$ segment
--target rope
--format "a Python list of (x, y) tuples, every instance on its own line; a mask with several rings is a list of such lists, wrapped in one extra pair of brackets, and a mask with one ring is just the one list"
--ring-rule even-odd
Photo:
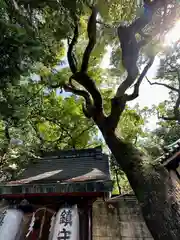
[(46, 209), (44, 211), (43, 217), (41, 223), (39, 235), (39, 237), (37, 238), (41, 239), (42, 237), (42, 233), (45, 221)]

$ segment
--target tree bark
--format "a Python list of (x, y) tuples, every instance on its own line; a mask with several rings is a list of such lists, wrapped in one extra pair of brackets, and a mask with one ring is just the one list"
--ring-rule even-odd
[(171, 178), (168, 171), (159, 163), (152, 163), (147, 156), (143, 155), (139, 150), (135, 148), (130, 144), (124, 142), (120, 139), (112, 132), (108, 132), (107, 126), (103, 125), (99, 126), (99, 127), (109, 148), (116, 159), (117, 163), (121, 166), (122, 170), (126, 173), (130, 184), (138, 200), (141, 207), (142, 211), (146, 224), (155, 240), (176, 240), (180, 239), (180, 187), (179, 183)]

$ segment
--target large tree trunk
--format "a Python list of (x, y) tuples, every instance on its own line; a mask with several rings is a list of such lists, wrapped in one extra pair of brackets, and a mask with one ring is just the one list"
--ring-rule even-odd
[[(137, 80), (136, 79), (136, 74), (129, 73), (125, 81), (128, 86), (124, 87), (124, 83), (120, 85), (116, 95), (111, 104), (111, 113), (106, 117), (103, 112), (103, 103), (101, 95), (93, 79), (89, 77), (87, 73), (90, 56), (96, 42), (96, 23), (97, 11), (96, 7), (93, 7), (91, 17), (89, 18), (87, 31), (88, 33), (89, 42), (84, 53), (81, 68), (79, 72), (73, 56), (73, 46), (76, 44), (78, 33), (75, 28), (74, 36), (69, 46), (68, 53), (68, 61), (73, 75), (70, 80), (74, 79), (79, 84), (83, 86), (85, 90), (80, 90), (72, 87), (71, 80), (69, 85), (65, 85), (63, 88), (85, 98), (86, 104), (83, 109), (86, 116), (93, 119), (101, 131), (107, 144), (118, 163), (125, 172), (139, 202), (142, 209), (143, 215), (149, 229), (155, 240), (180, 240), (180, 188), (178, 184), (171, 179), (167, 170), (161, 165), (157, 163), (153, 164), (146, 156), (129, 144), (124, 143), (121, 139), (118, 139), (114, 132), (118, 124), (120, 117), (126, 106), (126, 102), (135, 99), (139, 93), (139, 87), (142, 81), (153, 61), (151, 59), (142, 72)], [(134, 58), (138, 58), (137, 46), (136, 40), (135, 45), (131, 43), (132, 52), (130, 50), (130, 55)], [(134, 90), (131, 95), (126, 94), (125, 91), (135, 82)], [(141, 22), (138, 21), (131, 26), (130, 29), (135, 28), (137, 30), (142, 27)], [(155, 1), (160, 5), (159, 7), (163, 6), (163, 1)], [(123, 43), (128, 42), (133, 39), (129, 38), (124, 40)], [(136, 65), (136, 61), (132, 62), (132, 68)], [(129, 44), (124, 44), (124, 48), (127, 47), (129, 48)], [(129, 57), (129, 50), (127, 55), (123, 57)], [(134, 51), (135, 51), (136, 56), (132, 56)], [(134, 24), (141, 24), (138, 26)], [(129, 75), (131, 78), (129, 81)], [(125, 38), (127, 37), (122, 35)]]
[(125, 143), (120, 139), (112, 132), (107, 132), (107, 127), (100, 128), (107, 144), (118, 163), (126, 174), (131, 186), (134, 191), (137, 198), (140, 204), (145, 221), (151, 233), (155, 240), (180, 240), (180, 187), (179, 183), (171, 178), (168, 171), (160, 164), (156, 163), (156, 164), (149, 160), (150, 159), (132, 146), (132, 145)]

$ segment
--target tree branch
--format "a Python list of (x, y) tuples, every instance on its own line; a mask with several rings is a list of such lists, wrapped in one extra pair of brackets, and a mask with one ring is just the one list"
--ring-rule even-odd
[(118, 26), (118, 36), (120, 41), (122, 52), (122, 63), (128, 74), (126, 80), (122, 82), (117, 91), (116, 96), (116, 97), (120, 97), (124, 95), (127, 89), (133, 84), (136, 79), (138, 75), (138, 71), (137, 62), (139, 54), (140, 48), (149, 42), (150, 38), (148, 37), (144, 37), (146, 38), (138, 42), (135, 35), (138, 33), (142, 32), (142, 29), (151, 22), (153, 14), (154, 14), (157, 9), (163, 7), (165, 2), (161, 1), (157, 1), (159, 0), (151, 2), (150, 0), (147, 4), (149, 9), (149, 16), (147, 16), (146, 11), (129, 26), (127, 27)]
[(180, 113), (179, 109), (180, 103), (180, 92), (176, 101), (176, 103), (174, 107), (174, 114), (176, 119), (180, 124)]
[(139, 96), (139, 89), (140, 85), (142, 82), (142, 81), (147, 73), (149, 69), (152, 65), (154, 61), (154, 57), (152, 57), (149, 61), (148, 63), (144, 68), (135, 85), (134, 86), (134, 90), (132, 94), (131, 95), (127, 95), (127, 101), (129, 101), (133, 100)]
[(114, 97), (111, 101), (111, 112), (110, 114), (106, 119), (108, 126), (109, 129), (114, 132), (118, 124), (119, 120), (119, 119), (125, 108), (127, 100), (127, 96), (126, 94), (122, 96), (117, 98), (118, 97)]
[(96, 23), (102, 25), (107, 28), (112, 28), (110, 29), (115, 28), (116, 28), (113, 23), (113, 25), (112, 25), (104, 23), (98, 20), (96, 20)]
[(119, 96), (116, 97), (111, 100), (111, 112), (109, 116), (107, 117), (108, 125), (111, 129), (114, 132), (117, 126), (121, 115), (125, 108), (127, 100), (128, 101), (129, 101), (133, 100), (138, 97), (139, 93), (139, 88), (142, 81), (147, 72), (152, 65), (154, 61), (154, 57), (152, 57), (147, 64), (139, 77), (134, 87), (134, 90), (132, 94), (130, 95), (125, 94), (119, 97)]
[(81, 96), (84, 98), (87, 106), (91, 106), (92, 104), (91, 98), (89, 93), (87, 91), (83, 90), (76, 89), (75, 87), (72, 87), (66, 84), (65, 83), (63, 87), (66, 92), (71, 92), (76, 95)]
[[(68, 53), (69, 58), (68, 59), (71, 70), (73, 74), (69, 80), (69, 85), (66, 84), (62, 87), (64, 87), (65, 91), (69, 91), (80, 96), (83, 96), (86, 102), (86, 108), (82, 109), (86, 112), (86, 115), (92, 114), (92, 109), (95, 109), (102, 113), (102, 98), (100, 93), (96, 86), (95, 82), (87, 75), (88, 65), (91, 53), (95, 45), (96, 41), (96, 21), (97, 11), (96, 7), (92, 7), (92, 13), (89, 19), (88, 24), (87, 30), (88, 34), (89, 42), (84, 53), (80, 72), (77, 72), (77, 68), (75, 68), (72, 60), (72, 49), (73, 45), (75, 45), (76, 41), (72, 41), (70, 45), (68, 50), (69, 54)], [(72, 84), (72, 80), (74, 80), (85, 88), (87, 91), (76, 89)], [(94, 106), (92, 103), (90, 95), (91, 95), (93, 100)], [(78, 34), (74, 34), (75, 36)]]
[(50, 141), (52, 140), (47, 140), (42, 137), (37, 128), (36, 123), (34, 124), (31, 120), (30, 123), (36, 134), (38, 139), (41, 141), (41, 145), (43, 145), (45, 142), (50, 143), (55, 143), (60, 141), (63, 140), (64, 136), (63, 137), (63, 133), (62, 131), (60, 137), (57, 138), (57, 139)]
[(158, 119), (162, 119), (166, 121), (168, 121), (177, 120), (175, 116), (167, 117), (169, 116), (159, 116), (159, 112), (158, 115)]
[(180, 109), (179, 111), (180, 103), (180, 74), (179, 70), (175, 67), (171, 65), (171, 63), (169, 64), (173, 70), (167, 71), (170, 72), (175, 72), (177, 73), (178, 81), (178, 88), (175, 88), (169, 85), (164, 83), (154, 82), (153, 83), (149, 81), (149, 80), (146, 76), (146, 78), (150, 85), (158, 85), (163, 86), (171, 90), (172, 91), (176, 92), (178, 95), (175, 105), (173, 109), (173, 116), (160, 116), (158, 112), (157, 115), (158, 113), (158, 118), (162, 119), (166, 121), (178, 121), (179, 124), (180, 122)]
[(152, 82), (146, 77), (147, 80), (150, 85), (156, 85), (163, 86), (173, 91), (178, 92), (179, 90), (167, 84), (158, 82)]
[(72, 138), (72, 142), (71, 140), (72, 143), (72, 147), (73, 146), (75, 150), (76, 146), (76, 143), (78, 140), (85, 132), (90, 130), (94, 125), (94, 122), (93, 124), (89, 126), (83, 130), (81, 130), (83, 131), (79, 133), (76, 137)]
[(135, 80), (136, 79), (136, 75), (134, 75), (134, 77), (128, 75), (128, 76), (124, 82), (120, 85), (118, 89), (115, 97), (111, 102), (111, 112), (107, 119), (108, 120), (108, 124), (113, 132), (116, 128), (120, 117), (125, 108), (127, 100), (128, 101), (130, 101), (138, 97), (139, 93), (139, 88), (142, 81), (147, 72), (152, 65), (154, 61), (154, 57), (151, 57), (148, 63), (145, 67), (138, 79), (134, 87), (134, 90), (132, 94), (130, 95), (125, 94), (125, 92), (129, 87)]
[(37, 96), (39, 92), (40, 94), (40, 91), (44, 88), (44, 84), (40, 89), (35, 92), (32, 96), (23, 103), (23, 105), (27, 105), (32, 99), (36, 97), (36, 94)]
[(5, 127), (5, 136), (8, 141), (8, 144), (10, 142), (11, 138), (9, 132), (9, 125), (8, 123)]
[(89, 107), (90, 109), (90, 105), (92, 108), (92, 102), (90, 94), (89, 95), (88, 91), (77, 89), (76, 88), (72, 83), (73, 75), (71, 78), (70, 76), (69, 83), (70, 84), (62, 84), (64, 85), (60, 84), (52, 85), (49, 87), (54, 88), (61, 88), (61, 89), (63, 88), (66, 92), (70, 92), (76, 95), (83, 97), (85, 99), (86, 107), (84, 107), (83, 106), (83, 111), (85, 111), (85, 108), (86, 108), (86, 112)]
[(42, 145), (45, 141), (41, 136), (41, 135), (38, 130), (36, 124), (37, 123), (33, 123), (31, 120), (29, 121), (37, 136), (37, 137), (41, 142)]
[(176, 103), (174, 107), (174, 114), (176, 118), (176, 119), (178, 122), (179, 124), (180, 122), (180, 113), (179, 109), (180, 103), (180, 74), (178, 70), (177, 69), (178, 81), (178, 97), (176, 101)]
[(82, 136), (85, 132), (91, 130), (89, 129), (93, 128), (94, 124), (93, 122), (93, 124), (89, 126), (83, 130), (82, 131), (76, 138), (78, 138)]
[(11, 139), (9, 132), (9, 123), (5, 123), (4, 136), (5, 134), (6, 140), (6, 141), (2, 149), (1, 150), (0, 162), (0, 166), (4, 165), (3, 164), (3, 162), (4, 160), (9, 147)]
[[(52, 119), (47, 117), (46, 115), (44, 118), (44, 119), (49, 122), (54, 124), (60, 127), (61, 131), (62, 129), (61, 133), (63, 133), (65, 132), (70, 139), (70, 141), (69, 141), (74, 149), (75, 149), (76, 141), (77, 143), (78, 138), (82, 136), (84, 132), (88, 131), (95, 125), (93, 124), (92, 124), (80, 132), (77, 136), (73, 137), (74, 136), (70, 133), (76, 132), (77, 127), (75, 126), (72, 130), (71, 128), (71, 131), (69, 131), (67, 126), (67, 129), (60, 121), (56, 121), (56, 119)], [(61, 135), (58, 139), (51, 141), (46, 141), (50, 143), (52, 142), (53, 143), (62, 139), (63, 139), (64, 135), (62, 134)]]
[(69, 47), (68, 48), (67, 57), (70, 68), (73, 74), (77, 72), (77, 62), (75, 56), (73, 52), (73, 49), (77, 42), (79, 32), (78, 34), (78, 24), (76, 24), (74, 32), (74, 34), (73, 38), (71, 42), (68, 42)]
[(88, 65), (91, 53), (96, 43), (96, 20), (97, 14), (98, 12), (96, 7), (92, 7), (92, 13), (89, 19), (88, 24), (87, 30), (88, 34), (89, 42), (84, 53), (82, 62), (81, 71), (82, 72), (87, 72), (88, 68)]
[(66, 92), (70, 92), (76, 95), (81, 96), (85, 99), (85, 106), (83, 103), (82, 108), (83, 112), (87, 118), (91, 118), (93, 114), (92, 115), (92, 111), (94, 108), (92, 102), (91, 97), (88, 91), (76, 89), (72, 84), (70, 79), (70, 82), (71, 86), (70, 86), (66, 84), (64, 84), (64, 87), (63, 87)]
[(173, 121), (178, 121), (179, 124), (180, 122), (180, 113), (179, 109), (180, 105), (180, 75), (178, 69), (177, 69), (178, 81), (179, 84), (178, 89), (177, 89), (166, 84), (158, 83), (150, 83), (151, 82), (147, 79), (150, 84), (152, 85), (155, 84), (164, 86), (178, 93), (178, 95), (173, 111), (174, 115), (172, 116), (159, 116), (159, 112), (158, 114), (158, 118), (162, 119), (166, 121), (170, 121), (175, 120)]
[(133, 84), (136, 79), (138, 75), (138, 70), (139, 72), (137, 65), (137, 61), (139, 53), (140, 47), (137, 42), (135, 35), (135, 33), (128, 27), (120, 27), (122, 26), (118, 27), (118, 36), (120, 41), (122, 53), (122, 63), (124, 67), (127, 71), (127, 75), (126, 79), (122, 82), (118, 88), (116, 93), (116, 97), (122, 97), (125, 93), (128, 88)]
[(131, 30), (135, 32), (135, 33), (140, 31), (141, 30), (150, 23), (152, 19), (151, 18), (155, 13), (158, 9), (162, 8), (166, 4), (164, 1), (156, 0), (155, 0), (151, 2), (149, 0), (148, 6), (151, 13), (149, 13), (153, 15), (148, 17), (147, 17), (145, 12), (141, 17), (140, 17), (135, 20), (129, 27), (130, 29), (131, 27)]
[[(71, 140), (72, 141), (73, 141), (73, 137), (72, 136), (69, 132), (68, 128), (65, 128), (62, 123), (58, 121), (58, 122), (51, 119), (45, 118), (50, 122), (52, 122), (61, 128), (62, 132), (64, 132), (68, 135)], [(62, 137), (65, 137), (63, 135), (62, 133)]]
[(79, 72), (77, 73), (73, 76), (72, 75), (72, 79), (73, 79), (81, 85), (86, 89), (88, 93), (90, 93), (93, 99), (94, 106), (98, 111), (102, 112), (103, 107), (102, 106), (102, 98), (100, 93), (97, 87), (96, 88), (96, 84), (95, 81), (86, 74), (86, 73)]

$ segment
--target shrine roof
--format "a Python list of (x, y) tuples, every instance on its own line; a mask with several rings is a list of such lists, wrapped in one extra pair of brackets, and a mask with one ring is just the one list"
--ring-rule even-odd
[(10, 194), (45, 193), (54, 192), (52, 193), (69, 192), (107, 192), (111, 191), (112, 187), (112, 183), (110, 177), (109, 160), (107, 155), (102, 153), (102, 150), (99, 146), (98, 148), (78, 150), (73, 150), (61, 151), (45, 153), (38, 159), (33, 159), (27, 167), (22, 173), (20, 177), (14, 181), (12, 181), (0, 184), (0, 194)]
[(164, 150), (164, 154), (159, 158), (158, 158), (164, 166), (165, 166), (169, 169), (175, 169), (179, 167), (180, 161), (180, 139), (178, 139), (178, 140), (167, 146), (165, 146), (163, 150)]

